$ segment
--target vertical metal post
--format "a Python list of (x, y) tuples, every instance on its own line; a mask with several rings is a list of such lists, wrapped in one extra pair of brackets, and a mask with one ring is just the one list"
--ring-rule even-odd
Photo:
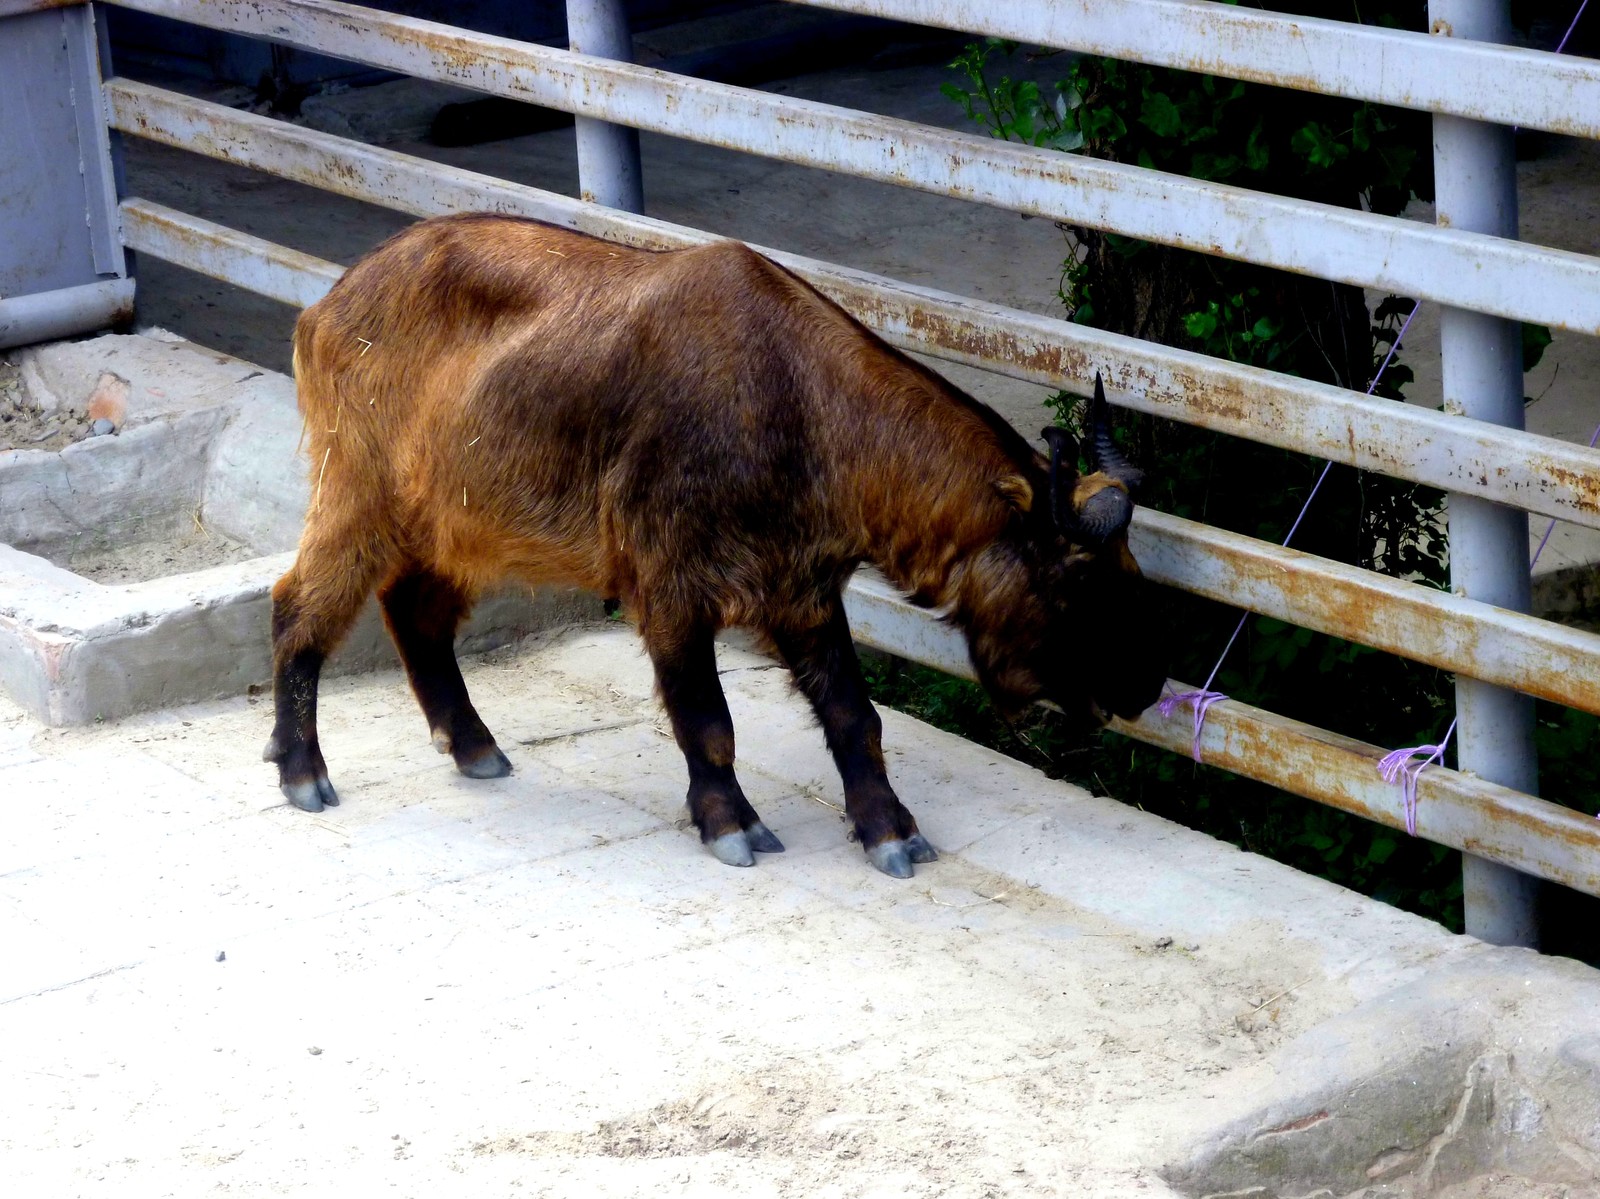
[[(637, 214), (644, 212), (638, 135), (635, 129), (579, 116), (575, 119), (581, 199)], [(624, 0), (567, 0), (569, 48), (585, 54), (632, 62), (632, 43)]]
[[(1513, 238), (1518, 237), (1518, 213), (1512, 128), (1436, 114), (1433, 121), (1438, 225)], [(1519, 323), (1447, 307), (1440, 317), (1445, 410), (1517, 429), (1524, 427), (1521, 334)], [(1456, 593), (1515, 611), (1530, 610), (1528, 520), (1524, 512), (1454, 493), (1449, 498), (1451, 581)], [(1515, 692), (1463, 677), (1457, 679), (1458, 758), (1461, 769), (1527, 793), (1537, 793), (1533, 700)], [(1496, 944), (1536, 946), (1537, 880), (1502, 865), (1464, 854), (1463, 869), (1466, 932)], [(1430, 0), (1429, 13), (1433, 35), (1502, 43), (1510, 41), (1509, 0)]]
[(117, 197), (104, 112), (101, 103), (97, 25), (93, 6), (51, 7), (0, 3), (0, 238), (0, 348), (98, 330), (132, 317), (134, 287), (119, 236)]

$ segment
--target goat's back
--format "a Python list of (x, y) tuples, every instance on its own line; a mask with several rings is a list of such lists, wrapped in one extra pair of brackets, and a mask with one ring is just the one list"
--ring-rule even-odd
[(754, 603), (767, 603), (814, 564), (798, 561), (775, 573), (774, 546), (804, 546), (819, 562), (860, 556), (859, 521), (839, 510), (833, 476), (852, 423), (838, 408), (874, 351), (870, 335), (804, 284), (736, 242), (658, 253), (627, 248), (531, 221), (487, 215), (424, 221), (378, 247), (301, 317), (296, 333), (296, 368), (318, 494), (311, 517), (380, 527), (405, 557), (476, 589), (508, 574), (533, 581), (561, 580), (625, 598), (641, 589), (723, 593), (727, 618)]

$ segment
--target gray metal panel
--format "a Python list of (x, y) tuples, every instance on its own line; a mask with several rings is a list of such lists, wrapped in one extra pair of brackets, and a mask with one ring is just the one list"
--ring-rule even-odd
[[(0, 296), (8, 299), (69, 290), (125, 276), (125, 260), (117, 233), (115, 199), (106, 129), (99, 97), (99, 66), (92, 9), (82, 6), (0, 19), (0, 225)], [(70, 305), (87, 323), (72, 332), (100, 326), (107, 312), (122, 306)], [(12, 335), (31, 339), (28, 329), (19, 327)], [(58, 319), (51, 326), (56, 336), (61, 332)]]
[(101, 79), (100, 50), (95, 10), (88, 5), (65, 13), (70, 92), (77, 130), (82, 192), (95, 271), (102, 277), (125, 275), (125, 261), (116, 225), (117, 195), (111, 159), (109, 133), (100, 90)]

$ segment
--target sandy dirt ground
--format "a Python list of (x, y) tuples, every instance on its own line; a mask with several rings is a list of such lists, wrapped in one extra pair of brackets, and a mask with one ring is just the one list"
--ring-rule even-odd
[(111, 546), (94, 545), (78, 550), (64, 550), (53, 559), (57, 565), (101, 584), (114, 585), (140, 582), (202, 570), (221, 565), (248, 561), (261, 555), (254, 548), (209, 528), (196, 518), (192, 528), (174, 537), (149, 541), (130, 541)]
[(18, 368), (9, 357), (0, 354), (0, 453), (15, 449), (57, 451), (89, 434), (89, 422), (83, 409), (48, 409), (35, 402), (23, 386)]

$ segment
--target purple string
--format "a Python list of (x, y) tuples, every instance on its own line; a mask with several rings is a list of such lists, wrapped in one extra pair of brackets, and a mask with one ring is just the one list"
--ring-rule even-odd
[(1588, 0), (1583, 0), (1565, 34), (1556, 48), (1555, 53), (1559, 54), (1563, 52), (1587, 6)]
[[(1392, 784), (1398, 780), (1401, 784), (1406, 830), (1410, 836), (1416, 836), (1417, 787), (1421, 772), (1429, 765), (1441, 759), (1457, 726), (1454, 718), (1440, 743), (1394, 750), (1379, 760), (1377, 769), (1385, 781)], [(1423, 755), (1422, 761), (1410, 761), (1418, 755)]]
[(1226, 694), (1204, 689), (1166, 696), (1159, 702), (1158, 708), (1162, 716), (1169, 718), (1181, 703), (1193, 704), (1193, 736), (1190, 755), (1197, 763), (1202, 761), (1201, 748), (1201, 738), (1206, 717), (1211, 706), (1228, 698)]
[[(1211, 685), (1248, 621), (1249, 612), (1242, 615), (1202, 688), (1165, 697), (1157, 704), (1161, 715), (1170, 718), (1178, 706), (1187, 703), (1193, 706), (1194, 728), (1191, 749), (1193, 761), (1201, 762), (1201, 739), (1207, 714), (1213, 705), (1229, 698), (1226, 694), (1211, 690)], [(1420, 305), (1415, 302), (1369, 384), (1365, 394), (1371, 396), (1398, 349)], [(1324, 466), (1301, 509), (1281, 544), (1287, 547), (1302, 523), (1333, 465), (1331, 459)]]
[[(1443, 755), (1457, 726), (1457, 719), (1453, 718), (1441, 743), (1394, 750), (1379, 760), (1377, 767), (1385, 781), (1392, 784), (1398, 780), (1401, 785), (1406, 828), (1409, 835), (1416, 836), (1417, 785), (1420, 775), (1427, 766), (1442, 760)], [(1558, 55), (1564, 50), (1587, 6), (1588, 0), (1583, 0), (1555, 51)], [(1530, 572), (1537, 563), (1558, 521), (1552, 517), (1530, 561)], [(1600, 425), (1597, 426), (1587, 445), (1592, 449), (1600, 438)], [(1420, 756), (1421, 761), (1411, 761)]]

